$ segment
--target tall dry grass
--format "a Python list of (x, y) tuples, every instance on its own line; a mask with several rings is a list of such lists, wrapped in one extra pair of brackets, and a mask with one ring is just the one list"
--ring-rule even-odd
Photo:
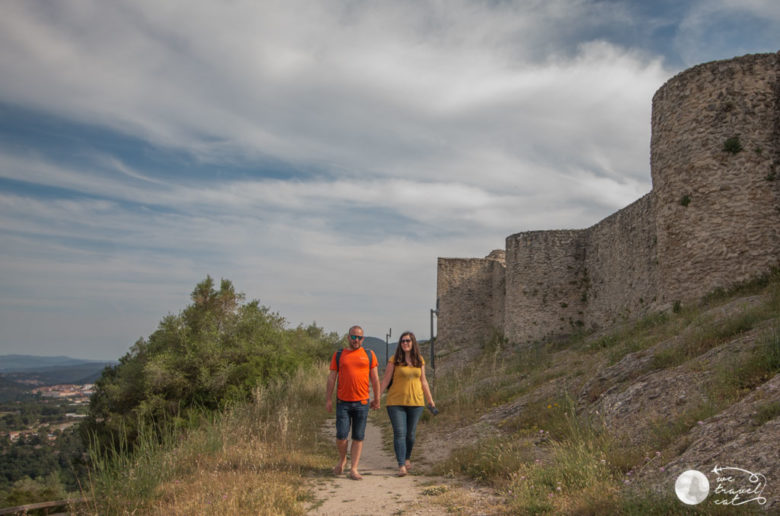
[(129, 454), (120, 449), (100, 456), (92, 452), (93, 468), (86, 496), (93, 500), (85, 512), (89, 514), (185, 514), (189, 515), (234, 514), (304, 514), (308, 493), (304, 483), (306, 475), (324, 473), (331, 459), (327, 455), (329, 448), (317, 434), (326, 415), (322, 401), (327, 369), (324, 363), (313, 369), (299, 370), (293, 377), (277, 380), (267, 387), (255, 389), (252, 402), (235, 405), (218, 414), (201, 413), (185, 433), (169, 431), (158, 440), (150, 429), (145, 429), (134, 452)]

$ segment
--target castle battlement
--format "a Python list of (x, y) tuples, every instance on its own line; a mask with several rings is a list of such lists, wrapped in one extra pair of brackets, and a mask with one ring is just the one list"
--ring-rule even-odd
[(653, 95), (651, 159), (652, 192), (587, 229), (521, 232), (507, 237), (504, 253), (499, 250), (482, 259), (439, 258), (437, 275), (438, 341), (442, 347), (473, 346), (499, 332), (514, 343), (530, 342), (580, 329), (593, 329), (694, 300), (718, 288), (727, 288), (780, 267), (780, 53), (752, 55), (698, 65), (671, 78)]

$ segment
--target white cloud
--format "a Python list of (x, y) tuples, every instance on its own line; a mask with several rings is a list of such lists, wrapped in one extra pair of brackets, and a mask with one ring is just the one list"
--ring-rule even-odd
[[(530, 117), (537, 141), (550, 141), (561, 124), (581, 128), (580, 117), (594, 115), (586, 108), (599, 105), (599, 119), (610, 121), (605, 140), (625, 133), (614, 121), (629, 103), (649, 114), (649, 95), (665, 76), (657, 62), (644, 62), (636, 55), (603, 43), (585, 45), (575, 56), (538, 59), (527, 49), (550, 44), (550, 29), (576, 21), (587, 24), (606, 13), (585, 2), (539, 2), (520, 10), (516, 5), (417, 2), (366, 4), (272, 2), (237, 4), (231, 9), (209, 3), (186, 3), (187, 17), (180, 17), (184, 4), (135, 3), (119, 10), (99, 2), (86, 9), (68, 9), (61, 3), (49, 17), (34, 10), (34, 4), (14, 3), (14, 16), (6, 17), (1, 65), (20, 71), (2, 80), (2, 98), (112, 127), (161, 144), (182, 147), (212, 160), (236, 152), (247, 156), (268, 155), (287, 161), (310, 163), (355, 174), (404, 174), (409, 177), (465, 179), (486, 152), (508, 153), (514, 163), (526, 146), (517, 147), (510, 137)], [(507, 171), (491, 172), (491, 180), (501, 180)], [(70, 23), (52, 23), (53, 16), (62, 17)], [(572, 154), (579, 150), (569, 141)]]
[[(97, 1), (6, 1), (0, 21), (0, 103), (80, 124), (166, 152), (195, 158), (200, 174), (177, 162), (167, 170), (147, 168), (110, 146), (73, 149), (79, 159), (63, 160), (42, 148), (0, 145), (0, 179), (66, 193), (39, 195), (24, 189), (0, 193), (0, 229), (10, 237), (0, 254), (0, 304), (7, 309), (0, 342), (53, 339), (65, 319), (53, 311), (50, 328), (18, 329), (13, 319), (34, 321), (34, 309), (70, 305), (74, 323), (65, 325), (73, 343), (92, 311), (103, 315), (91, 345), (110, 337), (109, 320), (118, 328), (113, 345), (123, 348), (167, 312), (181, 309), (195, 283), (207, 275), (227, 278), (295, 323), (314, 320), (340, 332), (358, 319), (381, 335), (388, 323), (427, 332), (427, 310), (434, 301), (436, 256), (482, 256), (503, 245), (505, 236), (522, 230), (587, 227), (648, 192), (651, 94), (673, 73), (653, 50), (616, 43), (609, 30), (644, 27), (625, 3), (560, 0), (524, 2), (423, 1), (371, 2), (282, 0), (229, 2), (141, 0), (120, 5)], [(691, 8), (679, 46), (694, 56), (714, 13), (740, 9), (754, 16), (776, 13), (775, 4), (754, 0), (737, 6), (724, 0), (712, 11), (702, 2)], [(202, 170), (241, 167), (240, 175), (202, 174)], [(264, 163), (278, 163), (281, 173), (267, 174)]]

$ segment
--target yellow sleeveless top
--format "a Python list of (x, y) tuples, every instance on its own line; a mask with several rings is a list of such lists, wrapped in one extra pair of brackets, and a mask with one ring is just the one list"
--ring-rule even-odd
[(393, 373), (393, 380), (387, 394), (386, 405), (424, 406), (424, 398), (421, 380), (422, 368), (403, 365), (395, 365)]

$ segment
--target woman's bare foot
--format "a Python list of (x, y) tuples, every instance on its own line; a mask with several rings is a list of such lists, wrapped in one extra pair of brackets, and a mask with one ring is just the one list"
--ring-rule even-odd
[(406, 466), (400, 466), (399, 469), (398, 476), (401, 477), (406, 476), (408, 473)]
[(412, 465), (410, 461), (408, 460), (406, 460), (405, 465), (405, 467), (407, 471), (411, 471), (412, 467)]
[(343, 466), (344, 465), (340, 464), (336, 466), (335, 466), (332, 471), (334, 475), (341, 475), (343, 472)]
[(349, 474), (348, 472), (348, 477), (353, 480), (363, 480), (363, 477), (355, 470), (350, 470)]

